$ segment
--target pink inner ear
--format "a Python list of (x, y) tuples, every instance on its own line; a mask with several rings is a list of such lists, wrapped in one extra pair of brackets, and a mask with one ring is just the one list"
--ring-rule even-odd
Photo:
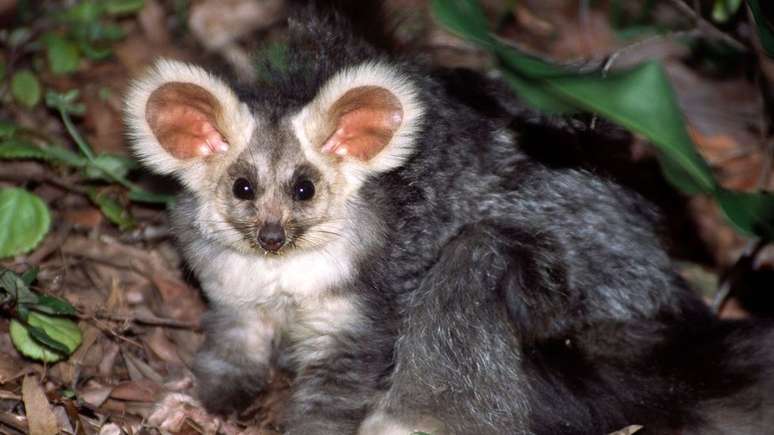
[(403, 109), (397, 98), (390, 92), (383, 88), (372, 86), (365, 86), (352, 89), (344, 94), (330, 109), (331, 120), (334, 127), (333, 132), (323, 144), (321, 150), (339, 156), (351, 156), (363, 161), (369, 161), (386, 147), (401, 124), (403, 117)]
[(161, 86), (152, 93), (146, 105), (146, 120), (161, 146), (173, 156), (179, 159), (187, 159), (208, 156), (214, 153), (224, 152), (228, 149), (228, 145), (217, 128), (217, 120), (222, 109), (220, 105), (213, 95), (200, 86), (188, 83), (171, 82)]

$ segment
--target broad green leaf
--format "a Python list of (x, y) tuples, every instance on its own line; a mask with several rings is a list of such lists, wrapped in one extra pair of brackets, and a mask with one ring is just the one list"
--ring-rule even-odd
[(503, 70), (503, 78), (520, 97), (530, 106), (548, 113), (567, 113), (578, 112), (579, 110), (550, 92), (544, 89), (541, 83), (529, 79), (508, 70)]
[(19, 138), (10, 138), (0, 142), (0, 159), (36, 159), (50, 161), (64, 164), (75, 167), (83, 167), (88, 163), (87, 159), (68, 150), (57, 146), (40, 147), (26, 140)]
[(144, 0), (103, 0), (102, 4), (106, 12), (111, 15), (120, 15), (131, 14), (140, 11), (144, 5)]
[(742, 0), (715, 0), (713, 7), (712, 13), (712, 17), (714, 21), (721, 23), (725, 23), (737, 13), (739, 9), (742, 4)]
[(32, 338), (26, 326), (16, 319), (12, 319), (10, 323), (10, 336), (13, 344), (20, 353), (32, 359), (48, 362), (55, 362), (63, 359), (65, 355), (54, 350), (44, 345), (40, 344)]
[(34, 266), (27, 269), (20, 277), (20, 278), (25, 285), (30, 286), (36, 279), (40, 269), (36, 266)]
[(600, 74), (580, 75), (547, 79), (546, 86), (557, 94), (586, 110), (597, 113), (633, 131), (644, 135), (656, 145), (663, 155), (675, 164), (669, 167), (679, 167), (692, 178), (696, 186), (700, 186), (703, 192), (711, 192), (716, 186), (711, 170), (704, 160), (696, 152), (692, 141), (685, 128), (683, 117), (675, 98), (668, 80), (660, 65), (654, 62), (648, 62), (636, 68), (611, 74), (605, 77)]
[(0, 190), (0, 258), (21, 254), (34, 248), (49, 231), (50, 223), (50, 213), (45, 203), (37, 196), (20, 188), (5, 188)]
[(771, 0), (746, 0), (754, 17), (758, 33), (763, 49), (770, 57), (774, 57), (774, 21), (772, 21), (774, 14), (774, 7), (771, 3)]
[(485, 48), (494, 48), (498, 45), (490, 33), (488, 20), (483, 10), (477, 1), (463, 0), (432, 0), (432, 11), (437, 20), (447, 27), (451, 31), (467, 39), (472, 40)]
[(48, 314), (73, 316), (77, 314), (76, 310), (70, 303), (63, 299), (42, 294), (38, 296), (38, 301), (30, 306), (29, 308), (36, 311)]
[(33, 338), (46, 345), (64, 353), (69, 354), (75, 351), (82, 341), (82, 337), (81, 332), (76, 323), (69, 318), (58, 316), (53, 316), (46, 314), (35, 312), (31, 312), (27, 319), (27, 324), (31, 327), (29, 331)]
[(57, 74), (66, 74), (76, 71), (80, 63), (80, 54), (75, 43), (53, 33), (49, 33), (43, 37), (43, 41), (46, 48), (47, 57), (51, 71)]
[(94, 179), (105, 179), (112, 182), (112, 178), (105, 174), (109, 174), (115, 177), (125, 177), (130, 170), (134, 169), (138, 166), (136, 161), (130, 158), (123, 156), (108, 154), (101, 154), (96, 157), (91, 165), (86, 167), (86, 177)]
[(6, 66), (4, 61), (0, 59), (0, 80), (4, 80), (6, 70)]
[(0, 288), (10, 295), (16, 304), (33, 304), (38, 302), (39, 296), (28, 288), (28, 284), (24, 280), (11, 270), (0, 267)]
[(39, 101), (41, 97), (41, 86), (37, 78), (30, 70), (22, 69), (15, 73), (11, 81), (11, 92), (15, 100), (30, 108), (36, 105)]
[(98, 190), (91, 188), (88, 192), (89, 198), (99, 207), (102, 212), (110, 221), (119, 226), (122, 231), (132, 228), (135, 224), (134, 220), (128, 210), (117, 201), (108, 195), (97, 191)]
[[(531, 105), (553, 112), (587, 111), (597, 113), (647, 138), (659, 149), (662, 168), (667, 179), (686, 194), (705, 193), (714, 195), (727, 217), (739, 231), (767, 238), (774, 237), (774, 198), (767, 194), (751, 194), (726, 191), (719, 187), (709, 167), (699, 154), (685, 128), (683, 117), (669, 82), (661, 66), (655, 63), (646, 63), (635, 68), (606, 75), (599, 72), (589, 73), (573, 72), (526, 54), (504, 43), (490, 33), (486, 20), (477, 0), (460, 0), (446, 1), (436, 0), (432, 2), (434, 15), (452, 31), (480, 45), (497, 56), (500, 61), (505, 80)], [(757, 22), (761, 38), (770, 54), (774, 50), (774, 35), (772, 23), (764, 20), (759, 0), (748, 0)]]
[(737, 230), (748, 235), (756, 235), (769, 240), (774, 240), (774, 195), (767, 193), (734, 192), (723, 189), (718, 189), (716, 196), (722, 211)]

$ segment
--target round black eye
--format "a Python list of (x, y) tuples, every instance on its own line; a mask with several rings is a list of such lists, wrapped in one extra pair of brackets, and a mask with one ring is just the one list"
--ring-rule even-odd
[(238, 178), (234, 183), (232, 191), (235, 197), (241, 200), (251, 200), (255, 198), (255, 194), (252, 186), (248, 180), (244, 178)]
[(313, 183), (308, 179), (304, 179), (297, 182), (293, 189), (294, 198), (297, 200), (304, 201), (311, 199), (315, 193), (315, 187)]

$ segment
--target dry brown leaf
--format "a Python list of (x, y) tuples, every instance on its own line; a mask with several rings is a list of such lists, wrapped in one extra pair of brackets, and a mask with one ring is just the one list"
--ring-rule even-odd
[(129, 381), (121, 383), (112, 390), (110, 397), (114, 399), (145, 402), (152, 402), (156, 401), (162, 388), (161, 386), (152, 381), (145, 379), (134, 381)]
[(162, 328), (157, 327), (153, 329), (152, 333), (143, 337), (143, 340), (151, 351), (163, 361), (177, 365), (184, 365), (183, 362), (177, 353), (176, 347), (166, 336)]
[(82, 207), (84, 208), (69, 209), (64, 211), (62, 215), (65, 221), (69, 222), (77, 226), (89, 229), (97, 228), (103, 221), (103, 214), (98, 209), (91, 207)]
[(188, 22), (190, 29), (199, 42), (209, 49), (218, 49), (243, 36), (268, 26), (282, 18), (284, 2), (280, 0), (207, 0), (195, 4), (191, 9)]
[(161, 4), (156, 0), (145, 0), (144, 7), (138, 15), (138, 20), (143, 31), (148, 40), (155, 45), (168, 45), (170, 41), (170, 36), (165, 22), (166, 18), (166, 14)]
[(114, 342), (109, 342), (105, 347), (103, 354), (103, 358), (100, 362), (98, 366), (98, 372), (100, 376), (107, 378), (111, 376), (116, 359), (119, 352), (121, 348)]
[(22, 390), (22, 394), (26, 413), (28, 420), (28, 426), (30, 435), (56, 435), (58, 431), (57, 421), (56, 417), (52, 411), (47, 398), (37, 379), (32, 376), (26, 376), (23, 381)]
[(632, 425), (611, 433), (608, 435), (631, 435), (637, 432), (643, 428), (643, 426), (639, 425)]
[(80, 389), (78, 396), (82, 401), (96, 408), (101, 406), (107, 399), (109, 397), (113, 387), (100, 384), (96, 381), (92, 380), (88, 382), (86, 387)]
[(145, 362), (126, 351), (122, 351), (122, 355), (127, 366), (130, 377), (130, 379), (135, 380), (146, 378), (159, 384), (163, 383), (163, 376)]
[(166, 315), (176, 320), (198, 322), (205, 309), (204, 305), (198, 291), (189, 286), (181, 280), (176, 278), (165, 272), (158, 272), (153, 274), (151, 278), (159, 293), (165, 303)]
[(4, 384), (23, 375), (28, 373), (32, 368), (19, 359), (12, 355), (0, 352), (0, 384)]

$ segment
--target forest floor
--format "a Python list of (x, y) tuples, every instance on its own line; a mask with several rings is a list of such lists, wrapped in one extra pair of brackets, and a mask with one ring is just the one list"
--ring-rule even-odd
[[(192, 395), (191, 360), (203, 337), (198, 324), (207, 305), (174, 245), (164, 206), (130, 201), (121, 185), (98, 183), (98, 191), (116, 199), (120, 216), (111, 219), (90, 199), (88, 178), (80, 170), (36, 160), (0, 160), (0, 187), (22, 187), (42, 198), (52, 213), (51, 229), (40, 244), (29, 252), (0, 260), (0, 266), (21, 273), (34, 266), (40, 270), (32, 290), (66, 299), (75, 307), (84, 341), (68, 359), (48, 365), (21, 356), (9, 337), (10, 317), (0, 310), (0, 433), (57, 433), (80, 434), (157, 433), (159, 420), (152, 418), (158, 402), (169, 394)], [(25, 103), (11, 96), (10, 75), (23, 69), (34, 71), (42, 89), (63, 92), (78, 88), (84, 109), (72, 121), (95, 152), (130, 156), (122, 120), (122, 99), (130, 82), (159, 56), (197, 62), (214, 58), (244, 68), (251, 52), (269, 43), (283, 40), (286, 13), (283, 0), (203, 0), (191, 3), (178, 0), (146, 0), (139, 10), (102, 17), (122, 32), (109, 45), (107, 55), (97, 59), (82, 55), (75, 67), (59, 73), (52, 71), (53, 60), (44, 56), (43, 34), (72, 32), (55, 18), (70, 2), (42, 2), (47, 15), (23, 18), (28, 1), (0, 0), (0, 36), (6, 46), (0, 56), (5, 72), (0, 83), (0, 118), (46, 142), (79, 150), (60, 114), (39, 100)], [(740, 190), (773, 189), (770, 112), (765, 109), (760, 90), (767, 78), (749, 72), (751, 68), (681, 39), (686, 34), (713, 40), (713, 32), (745, 36), (735, 23), (710, 23), (710, 30), (696, 24), (693, 16), (670, 2), (662, 2), (650, 12), (650, 20), (669, 30), (655, 37), (638, 23), (617, 27), (610, 23), (613, 6), (621, 4), (628, 15), (637, 15), (641, 2), (570, 2), (557, 0), (517, 2), (506, 14), (505, 1), (485, 1), (494, 16), (505, 17), (501, 35), (546, 58), (573, 63), (604, 60), (614, 53), (617, 68), (654, 58), (665, 64), (694, 140), (723, 186)], [(668, 243), (685, 277), (710, 303), (721, 288), (737, 289), (719, 313), (725, 317), (748, 317), (744, 299), (760, 301), (762, 290), (771, 290), (774, 249), (763, 247), (753, 256), (747, 255), (756, 242), (733, 231), (710, 197), (680, 195), (666, 183), (655, 167), (654, 150), (639, 136), (627, 134), (620, 148), (625, 172), (615, 167), (622, 162), (602, 159), (604, 169), (634, 188), (661, 207), (666, 222)], [(432, 19), (426, 2), (418, 0), (389, 0), (388, 5), (399, 18), (398, 39), (437, 65), (490, 69), (491, 57), (441, 29)], [(181, 414), (164, 420), (167, 433), (277, 433), (277, 418), (290, 381), (280, 374), (270, 388), (244, 413), (224, 422), (211, 419), (192, 401)], [(128, 177), (148, 190), (174, 191), (176, 184), (133, 168)]]

